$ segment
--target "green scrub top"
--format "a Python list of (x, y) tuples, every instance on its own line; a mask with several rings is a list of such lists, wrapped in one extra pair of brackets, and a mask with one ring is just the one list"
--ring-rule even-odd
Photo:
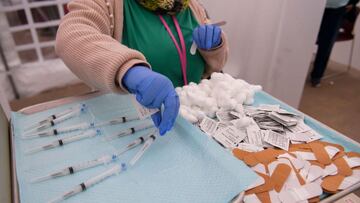
[[(168, 32), (167, 32), (158, 15), (146, 9), (136, 2), (136, 0), (124, 0), (124, 23), (122, 43), (130, 48), (140, 51), (146, 58), (153, 70), (166, 76), (170, 79), (175, 87), (184, 86), (180, 59), (176, 48)], [(186, 46), (187, 60), (187, 78), (189, 83), (192, 82), (199, 83), (204, 72), (205, 68), (205, 61), (199, 53), (198, 51), (196, 55), (191, 55), (189, 51), (192, 43), (192, 34), (194, 29), (199, 24), (188, 7), (187, 9), (177, 14), (176, 17), (179, 22), (184, 38)], [(180, 44), (179, 37), (175, 26), (171, 16), (165, 15), (163, 17), (171, 29), (179, 44)]]

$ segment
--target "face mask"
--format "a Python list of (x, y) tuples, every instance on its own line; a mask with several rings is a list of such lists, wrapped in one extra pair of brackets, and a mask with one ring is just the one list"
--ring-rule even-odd
[(154, 12), (158, 14), (162, 14), (175, 15), (188, 7), (189, 3), (190, 0), (137, 0), (139, 3), (141, 5), (147, 9)]

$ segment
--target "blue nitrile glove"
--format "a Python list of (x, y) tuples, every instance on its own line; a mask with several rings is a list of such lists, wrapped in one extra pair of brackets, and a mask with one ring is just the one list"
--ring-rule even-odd
[(136, 98), (139, 103), (148, 108), (155, 108), (160, 109), (163, 103), (164, 105), (164, 110), (162, 115), (160, 111), (152, 115), (152, 119), (155, 125), (155, 126), (159, 128), (160, 135), (164, 135), (167, 131), (171, 130), (173, 126), (179, 111), (179, 106), (180, 104), (178, 96), (171, 81), (165, 76), (155, 72), (148, 68), (143, 66), (135, 66), (128, 70), (122, 80), (123, 85), (132, 93), (136, 94)]
[(193, 32), (193, 39), (197, 46), (201, 49), (205, 50), (209, 50), (218, 46), (221, 44), (221, 35), (222, 31), (220, 27), (209, 24), (205, 25), (202, 25), (195, 28)]

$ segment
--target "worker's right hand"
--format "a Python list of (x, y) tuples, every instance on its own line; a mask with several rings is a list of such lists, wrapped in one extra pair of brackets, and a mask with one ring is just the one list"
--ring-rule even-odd
[(127, 71), (122, 80), (122, 84), (127, 88), (130, 93), (136, 94), (136, 98), (139, 103), (148, 108), (154, 108), (161, 109), (162, 104), (164, 104), (164, 110), (162, 115), (160, 111), (152, 116), (152, 119), (155, 125), (155, 126), (159, 128), (160, 135), (164, 135), (167, 131), (171, 130), (173, 126), (179, 111), (179, 106), (180, 104), (178, 96), (171, 81), (165, 76), (158, 73), (154, 72), (147, 67), (141, 66), (134, 66)]

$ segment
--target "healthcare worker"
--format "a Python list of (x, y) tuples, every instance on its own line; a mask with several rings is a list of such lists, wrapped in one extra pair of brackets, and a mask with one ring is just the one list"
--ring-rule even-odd
[[(170, 130), (173, 126), (179, 110), (179, 99), (174, 87), (186, 85), (191, 82), (197, 83), (203, 78), (208, 77), (211, 73), (222, 69), (227, 59), (228, 49), (226, 38), (220, 27), (211, 24), (203, 7), (195, 0), (74, 0), (68, 4), (69, 12), (63, 19), (58, 29), (56, 43), (56, 52), (63, 60), (66, 65), (81, 79), (89, 85), (104, 91), (119, 93), (125, 93), (129, 92), (135, 94), (138, 102), (149, 108), (160, 108), (164, 106), (163, 113), (159, 112), (152, 116), (153, 122), (159, 129), (161, 136)], [(194, 55), (188, 53), (194, 40), (200, 50)]]
[(347, 12), (351, 11), (356, 5), (360, 1), (356, 0), (327, 0), (325, 12), (324, 12), (317, 41), (318, 47), (311, 76), (311, 83), (313, 87), (319, 87), (323, 76), (327, 67), (329, 59), (331, 55), (332, 50), (335, 43), (345, 16)]

